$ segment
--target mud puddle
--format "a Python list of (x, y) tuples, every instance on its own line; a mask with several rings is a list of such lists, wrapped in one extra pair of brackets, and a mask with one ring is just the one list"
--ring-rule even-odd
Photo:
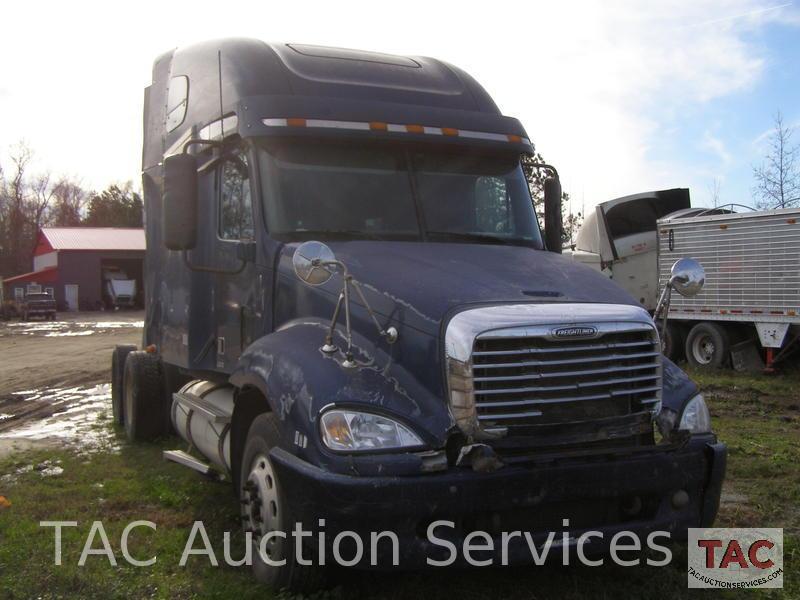
[(7, 418), (0, 420), (0, 455), (20, 447), (57, 445), (74, 447), (78, 452), (115, 451), (119, 447), (113, 431), (109, 426), (111, 419), (111, 396), (109, 383), (94, 386), (61, 388), (33, 389), (16, 392), (0, 403), (0, 412)]
[(134, 328), (143, 328), (144, 321), (101, 321), (53, 321), (31, 322), (12, 322), (5, 325), (7, 335), (22, 335), (52, 337), (71, 337), (91, 335), (95, 333), (103, 333), (119, 329)]

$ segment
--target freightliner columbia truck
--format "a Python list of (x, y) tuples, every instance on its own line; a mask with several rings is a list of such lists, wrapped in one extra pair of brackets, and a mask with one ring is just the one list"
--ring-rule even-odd
[[(117, 347), (112, 358), (114, 415), (132, 440), (146, 440), (176, 430), (190, 448), (168, 452), (165, 457), (205, 473), (220, 471), (232, 480), (245, 529), (256, 544), (272, 531), (291, 531), (297, 522), (313, 533), (324, 518), (327, 544), (335, 531), (394, 532), (400, 540), (400, 567), (415, 568), (449, 553), (425, 535), (430, 522), (452, 520), (454, 542), (476, 529), (499, 535), (523, 527), (539, 544), (567, 518), (572, 541), (589, 529), (605, 533), (603, 540), (592, 539), (587, 551), (603, 552), (614, 532), (664, 530), (679, 540), (689, 527), (711, 525), (717, 511), (727, 452), (711, 431), (707, 408), (695, 383), (663, 356), (653, 320), (634, 298), (603, 275), (560, 254), (560, 187), (555, 170), (547, 166), (545, 236), (540, 230), (519, 159), (534, 150), (520, 121), (502, 115), (486, 91), (465, 72), (440, 60), (234, 38), (169, 51), (156, 60), (144, 104), (143, 184), (146, 214), (146, 317), (142, 349)], [(298, 563), (295, 538), (272, 536), (253, 566), (259, 580), (300, 590), (317, 585), (323, 569)], [(696, 269), (677, 266), (675, 287), (686, 294), (699, 283)], [(530, 549), (521, 537), (510, 544), (509, 561), (530, 561)]]

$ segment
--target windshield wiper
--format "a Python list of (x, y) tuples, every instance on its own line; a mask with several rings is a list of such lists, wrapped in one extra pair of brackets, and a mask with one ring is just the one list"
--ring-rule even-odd
[(523, 238), (510, 238), (494, 236), (488, 234), (450, 231), (431, 231), (426, 231), (427, 235), (446, 237), (457, 240), (470, 241), (489, 244), (508, 245), (530, 245), (530, 241)]

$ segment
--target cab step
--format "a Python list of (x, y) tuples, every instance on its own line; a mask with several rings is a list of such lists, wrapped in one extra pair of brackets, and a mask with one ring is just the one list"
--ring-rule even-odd
[(166, 450), (162, 455), (164, 459), (187, 467), (204, 475), (217, 478), (218, 474), (213, 466), (200, 460), (181, 450)]

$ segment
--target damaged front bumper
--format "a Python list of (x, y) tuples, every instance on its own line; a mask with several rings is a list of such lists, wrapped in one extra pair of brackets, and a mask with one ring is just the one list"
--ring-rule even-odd
[[(711, 526), (716, 515), (726, 466), (726, 447), (712, 435), (695, 435), (681, 448), (652, 447), (651, 451), (617, 455), (608, 454), (551, 460), (545, 463), (506, 466), (490, 473), (455, 467), (425, 475), (381, 476), (360, 476), (337, 474), (318, 468), (277, 447), (270, 454), (294, 518), (308, 531), (318, 531), (319, 519), (324, 519), (328, 542), (336, 531), (352, 530), (368, 541), (372, 532), (393, 531), (399, 538), (400, 568), (425, 567), (427, 557), (438, 561), (447, 557), (447, 549), (428, 540), (427, 525), (439, 519), (455, 523), (450, 540), (457, 545), (469, 531), (485, 531), (498, 540), (503, 532), (529, 531), (538, 544), (543, 544), (549, 532), (557, 532), (557, 540), (566, 529), (573, 539), (588, 531), (602, 531), (603, 537), (586, 546), (587, 553), (604, 552), (613, 534), (624, 529), (645, 537), (650, 531), (669, 531), (672, 540), (685, 540), (688, 527)], [(530, 551), (523, 540), (509, 546), (508, 560), (512, 563), (531, 562)], [(389, 556), (378, 556), (378, 567), (391, 565)], [(569, 527), (563, 527), (563, 519), (569, 519)], [(377, 464), (383, 457), (373, 456)]]

